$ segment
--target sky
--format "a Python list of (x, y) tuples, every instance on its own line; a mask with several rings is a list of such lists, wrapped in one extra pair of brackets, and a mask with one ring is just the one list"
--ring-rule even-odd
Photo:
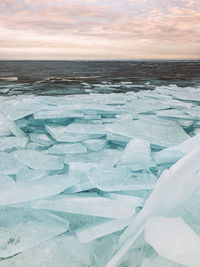
[(78, 60), (121, 59), (200, 59), (200, 0), (0, 0), (0, 60), (18, 59), (28, 59), (69, 60), (74, 59)]

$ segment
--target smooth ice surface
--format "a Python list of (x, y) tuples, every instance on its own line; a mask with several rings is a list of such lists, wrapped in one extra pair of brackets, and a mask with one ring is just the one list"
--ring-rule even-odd
[(62, 109), (56, 108), (52, 110), (47, 110), (39, 111), (35, 113), (34, 114), (34, 118), (37, 119), (46, 119), (63, 118), (70, 118), (83, 117), (83, 113), (80, 113), (78, 110), (77, 112), (73, 110), (72, 112), (70, 109)]
[(8, 175), (0, 174), (0, 192), (5, 190), (11, 187), (15, 186), (15, 184), (16, 184), (14, 179), (13, 179), (9, 176)]
[(36, 142), (43, 145), (49, 146), (53, 144), (52, 140), (45, 134), (41, 134), (31, 133), (29, 135), (30, 140), (34, 142)]
[(181, 217), (172, 218), (160, 217), (153, 217), (146, 222), (145, 227), (145, 239), (156, 251), (159, 255), (166, 258), (174, 261), (177, 263), (193, 267), (198, 267), (200, 262), (200, 238), (184, 221)]
[(10, 154), (5, 152), (0, 152), (0, 173), (9, 174), (15, 174), (19, 171), (22, 166), (18, 160), (13, 157), (14, 156)]
[(134, 138), (136, 139), (131, 140), (127, 145), (119, 160), (117, 161), (117, 165), (124, 165), (130, 167), (132, 170), (137, 171), (142, 169), (146, 169), (155, 165), (151, 157), (151, 153), (150, 144), (148, 141), (140, 139)]
[(0, 151), (4, 151), (10, 149), (16, 148), (17, 149), (21, 148), (25, 148), (26, 144), (28, 140), (28, 138), (24, 137), (17, 137), (11, 136), (13, 137), (1, 137), (0, 140)]
[(78, 238), (81, 243), (86, 243), (112, 233), (123, 229), (128, 225), (130, 224), (133, 219), (134, 218), (129, 218), (131, 219), (116, 219), (106, 220), (100, 223), (97, 223), (80, 228), (75, 231), (76, 234)]
[(76, 143), (78, 144), (61, 144), (55, 145), (48, 149), (48, 153), (51, 154), (60, 154), (77, 153), (83, 153), (87, 152), (87, 148), (82, 144), (80, 143)]
[(171, 211), (180, 205), (190, 196), (191, 196), (200, 185), (200, 149), (197, 148), (185, 156), (181, 159), (168, 170), (162, 173), (162, 174), (155, 186), (154, 190), (150, 196), (147, 200), (143, 208), (136, 218), (132, 225), (125, 231), (121, 238), (121, 242), (127, 240), (130, 235), (134, 235), (143, 224), (149, 217), (168, 214)]
[(200, 146), (200, 134), (196, 135), (196, 136), (189, 138), (183, 142), (175, 146), (168, 148), (156, 153), (154, 157), (155, 160), (157, 164), (166, 164), (175, 162), (186, 154), (188, 153), (197, 147)]
[(92, 243), (84, 244), (80, 243), (76, 237), (68, 234), (69, 235), (62, 235), (51, 239), (39, 245), (29, 249), (20, 254), (19, 254), (12, 258), (9, 258), (3, 261), (0, 261), (0, 267), (20, 267), (25, 266), (34, 267), (38, 266), (45, 267), (53, 267), (57, 266), (62, 267), (76, 267), (97, 266), (101, 267), (100, 265), (96, 265), (94, 249), (94, 244)]
[(38, 211), (28, 210), (21, 208), (6, 208), (0, 208), (0, 222), (1, 220), (0, 229), (0, 257), (3, 258), (9, 257), (41, 243), (58, 235), (68, 230), (69, 222), (57, 216), (44, 212)]
[(78, 194), (74, 194), (58, 196), (51, 199), (45, 200), (40, 200), (32, 202), (30, 205), (31, 208), (54, 210), (59, 211), (72, 213), (77, 214), (83, 214), (87, 215), (103, 217), (112, 218), (127, 218), (132, 216), (135, 212), (135, 208), (130, 201), (129, 203), (125, 202), (104, 198), (94, 193), (80, 193)]
[(48, 125), (46, 125), (46, 129), (50, 135), (58, 141), (61, 142), (78, 142), (86, 140), (93, 138), (98, 138), (104, 136), (105, 136), (105, 131), (102, 130), (97, 128), (96, 125), (84, 124), (78, 124), (74, 123), (72, 126), (60, 127), (62, 126), (57, 127), (53, 127)]
[(137, 172), (133, 172), (124, 167), (123, 168), (115, 167), (107, 167), (103, 165), (101, 165), (97, 168), (95, 168), (88, 172), (88, 177), (91, 183), (92, 184), (97, 188), (104, 191), (109, 191), (130, 190), (135, 190), (150, 189), (154, 188), (154, 186), (157, 180), (155, 176), (151, 173), (144, 172), (144, 173)]
[(28, 183), (18, 183), (13, 187), (3, 191), (0, 195), (0, 206), (5, 205), (28, 201), (30, 201), (36, 199), (44, 198), (61, 193), (62, 192), (66, 189), (72, 186), (78, 182), (80, 182), (82, 177), (77, 175), (77, 174), (72, 173), (72, 174), (61, 175), (57, 175), (43, 176), (42, 178), (35, 180), (31, 181)]
[(62, 158), (58, 157), (59, 156), (48, 155), (47, 153), (43, 152), (39, 152), (34, 150), (28, 149), (24, 150), (19, 150), (12, 153), (12, 154), (18, 161), (27, 166), (35, 170), (59, 170), (63, 168), (64, 166)]
[(44, 170), (35, 170), (27, 168), (25, 168), (21, 170), (16, 174), (16, 179), (17, 183), (27, 183), (31, 181), (36, 180), (47, 174)]
[(134, 138), (138, 138), (143, 139), (149, 141), (153, 145), (163, 147), (167, 147), (178, 144), (183, 141), (190, 137), (179, 125), (172, 121), (157, 118), (153, 116), (147, 116), (147, 119), (133, 120), (134, 121), (129, 120), (122, 122), (114, 124), (110, 124), (106, 127), (109, 132), (133, 139)]
[(89, 149), (93, 151), (97, 151), (102, 149), (106, 144), (106, 140), (102, 139), (90, 139), (92, 140), (87, 140), (82, 143)]
[(0, 117), (1, 125), (2, 123), (4, 127), (14, 135), (18, 137), (24, 137), (26, 136), (24, 132), (11, 120), (10, 119), (8, 116), (1, 112), (0, 113)]

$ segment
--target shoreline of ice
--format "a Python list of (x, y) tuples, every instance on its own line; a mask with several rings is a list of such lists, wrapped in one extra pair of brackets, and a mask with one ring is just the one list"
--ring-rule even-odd
[[(1, 212), (0, 235), (0, 267), (17, 266), (81, 266), (139, 266), (143, 267), (166, 266), (199, 266), (200, 262), (198, 244), (200, 244), (200, 223), (199, 208), (200, 178), (200, 142), (200, 88), (180, 88), (176, 86), (161, 86), (152, 91), (147, 91), (120, 93), (56, 96), (24, 96), (0, 97), (0, 208)], [(185, 248), (184, 244), (188, 239), (193, 249)], [(164, 232), (158, 232), (157, 224)], [(178, 243), (177, 247), (171, 247), (173, 243)], [(75, 247), (72, 251), (70, 243)]]

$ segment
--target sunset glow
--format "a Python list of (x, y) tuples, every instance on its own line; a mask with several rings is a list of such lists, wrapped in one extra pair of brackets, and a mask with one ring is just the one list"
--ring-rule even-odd
[(200, 4), (199, 0), (94, 0), (42, 0), (0, 0), (0, 59), (101, 59), (200, 59)]

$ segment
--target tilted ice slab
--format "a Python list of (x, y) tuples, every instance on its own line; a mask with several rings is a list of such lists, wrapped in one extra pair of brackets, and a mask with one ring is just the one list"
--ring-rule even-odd
[(0, 173), (0, 192), (5, 190), (11, 187), (15, 186), (16, 183), (15, 180), (10, 177), (11, 176), (5, 175)]
[(17, 120), (25, 117), (30, 115), (39, 110), (47, 108), (48, 106), (41, 102), (40, 101), (37, 97), (34, 98), (30, 97), (32, 98), (19, 98), (15, 100), (8, 101), (3, 104), (0, 109), (5, 113), (3, 114), (7, 114), (11, 120)]
[(148, 141), (140, 139), (135, 138), (128, 143), (119, 160), (117, 160), (116, 164), (124, 166), (124, 165), (129, 167), (133, 170), (135, 171), (143, 169), (147, 169), (147, 168), (155, 166), (155, 164), (152, 159), (151, 157), (151, 153), (150, 144)]
[(9, 174), (15, 174), (21, 169), (23, 165), (11, 154), (4, 152), (0, 152), (0, 173)]
[(0, 113), (0, 125), (4, 124), (3, 125), (3, 127), (14, 135), (18, 137), (24, 137), (26, 136), (24, 132), (11, 120), (10, 119), (8, 116), (1, 112)]
[(107, 141), (103, 139), (90, 139), (92, 140), (87, 140), (82, 143), (89, 149), (93, 151), (97, 151), (102, 149), (106, 144)]
[(145, 221), (149, 218), (155, 216), (165, 215), (172, 211), (177, 207), (182, 205), (185, 200), (194, 193), (196, 189), (200, 186), (200, 149), (198, 148), (189, 153), (180, 160), (169, 169), (163, 172), (156, 185), (153, 192), (147, 200), (143, 208), (134, 221), (133, 224), (128, 227), (122, 235), (120, 239), (120, 248), (118, 251), (107, 265), (107, 266), (113, 266), (119, 262), (120, 262), (123, 256), (129, 248), (130, 248), (137, 238), (142, 232), (144, 228)]
[(0, 140), (0, 151), (4, 151), (8, 149), (12, 149), (14, 148), (18, 149), (21, 148), (25, 148), (26, 144), (28, 140), (28, 138), (24, 137), (17, 137), (12, 136), (8, 137), (1, 137)]
[(126, 168), (124, 167), (118, 168), (120, 167), (108, 167), (104, 165), (100, 165), (99, 167), (92, 169), (88, 172), (88, 176), (89, 180), (93, 186), (101, 190), (106, 191), (132, 190), (153, 189), (156, 182), (157, 182), (157, 178), (151, 173), (145, 172), (144, 173), (138, 172), (132, 172)]
[(127, 219), (107, 219), (104, 221), (100, 223), (93, 223), (93, 224), (82, 227), (79, 228), (75, 231), (76, 235), (81, 243), (86, 243), (104, 236), (119, 231), (123, 229), (132, 222), (133, 218), (129, 218)]
[(94, 193), (80, 193), (78, 194), (60, 195), (50, 199), (46, 199), (34, 201), (27, 206), (35, 209), (43, 209), (59, 211), (71, 213), (76, 214), (83, 214), (93, 216), (103, 217), (110, 218), (116, 218), (120, 219), (124, 218), (128, 218), (135, 214), (135, 208), (131, 202), (130, 203), (104, 198)]
[(76, 236), (67, 234), (68, 235), (64, 234), (51, 239), (38, 245), (28, 249), (14, 257), (6, 259), (7, 260), (0, 261), (0, 267), (20, 267), (25, 266), (34, 267), (38, 266), (49, 267), (57, 266), (62, 267), (66, 266), (75, 267), (91, 266), (97, 263), (93, 261), (96, 256), (94, 250), (94, 243), (90, 242), (91, 243), (84, 244), (80, 243)]
[(62, 158), (58, 157), (59, 156), (48, 155), (47, 153), (43, 152), (36, 151), (36, 150), (27, 149), (25, 150), (20, 150), (12, 152), (12, 155), (22, 163), (27, 166), (35, 170), (59, 170), (63, 168), (64, 166)]
[(34, 142), (36, 142), (43, 145), (48, 146), (52, 145), (53, 143), (53, 142), (49, 137), (48, 135), (44, 134), (30, 133), (29, 136), (30, 140)]
[(75, 144), (61, 144), (55, 145), (48, 149), (48, 153), (51, 154), (60, 154), (77, 153), (85, 153), (87, 152), (87, 148), (82, 144), (81, 143), (77, 143)]
[(78, 142), (94, 138), (97, 138), (105, 136), (106, 132), (102, 129), (96, 126), (97, 125), (85, 124), (73, 123), (68, 126), (64, 127), (60, 126), (58, 127), (54, 127), (47, 125), (46, 124), (46, 129), (50, 135), (59, 142)]
[(5, 208), (0, 208), (0, 222), (1, 220), (0, 229), (0, 258), (6, 258), (14, 255), (37, 245), (62, 233), (67, 231), (69, 224), (69, 222), (57, 216), (44, 212), (31, 210), (27, 210), (22, 208)]
[(192, 267), (198, 267), (200, 262), (200, 238), (181, 217), (172, 218), (162, 217), (154, 217), (146, 221), (145, 228), (145, 239), (156, 251), (159, 255), (168, 259), (172, 260), (177, 263)]
[(156, 116), (147, 116), (147, 118), (132, 121), (130, 120), (114, 124), (110, 124), (105, 127), (109, 132), (123, 136), (130, 139), (137, 138), (143, 139), (149, 141), (153, 145), (163, 147), (167, 147), (179, 144), (188, 138), (189, 136), (179, 125), (172, 121), (161, 119), (156, 118)]
[(163, 150), (156, 153), (155, 152), (154, 158), (156, 162), (156, 164), (168, 164), (173, 163), (175, 162), (194, 149), (199, 146), (200, 146), (200, 134), (197, 135), (193, 137), (191, 137), (179, 144), (175, 146), (167, 148)]
[(44, 176), (39, 179), (35, 180), (25, 183), (16, 183), (16, 185), (1, 192), (0, 197), (0, 206), (5, 205), (12, 204), (39, 199), (44, 198), (58, 194), (62, 192), (66, 189), (81, 181), (82, 180), (82, 176), (76, 173), (71, 172), (70, 174), (56, 175)]
[(47, 174), (44, 170), (35, 170), (27, 168), (25, 168), (21, 170), (16, 174), (16, 182), (19, 183), (28, 183), (28, 182), (36, 180)]
[(83, 117), (83, 113), (81, 113), (78, 109), (78, 111), (67, 109), (62, 109), (57, 107), (51, 110), (45, 110), (39, 111), (35, 113), (34, 114), (34, 118), (37, 119), (47, 119), (66, 118), (70, 118)]

